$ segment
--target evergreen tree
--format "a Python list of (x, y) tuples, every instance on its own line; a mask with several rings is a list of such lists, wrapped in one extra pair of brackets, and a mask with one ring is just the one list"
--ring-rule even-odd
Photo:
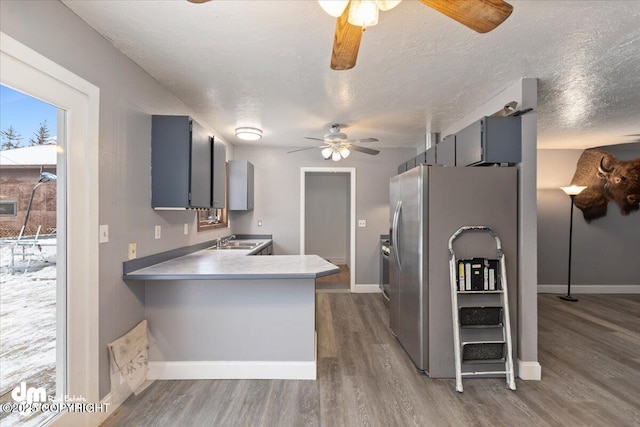
[(14, 149), (19, 147), (22, 139), (21, 135), (14, 130), (12, 126), (9, 126), (6, 131), (0, 131), (0, 137), (2, 138), (2, 142), (1, 149), (6, 150)]
[(42, 124), (41, 122), (39, 129), (34, 133), (35, 139), (30, 137), (29, 141), (31, 146), (42, 145), (49, 143), (50, 136), (46, 121), (46, 119)]

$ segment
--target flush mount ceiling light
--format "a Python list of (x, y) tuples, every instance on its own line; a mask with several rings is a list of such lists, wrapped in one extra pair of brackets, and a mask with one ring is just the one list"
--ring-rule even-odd
[(235, 129), (235, 135), (240, 139), (248, 141), (255, 141), (261, 139), (262, 135), (262, 130), (257, 128), (247, 127), (240, 127)]

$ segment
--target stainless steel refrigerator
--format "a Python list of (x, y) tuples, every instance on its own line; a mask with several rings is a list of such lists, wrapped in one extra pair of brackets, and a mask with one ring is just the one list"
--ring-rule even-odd
[[(487, 225), (494, 229), (502, 241), (506, 259), (513, 345), (517, 348), (516, 334), (517, 330), (517, 169), (513, 167), (449, 167), (421, 165), (390, 179), (390, 237), (391, 251), (390, 274), (390, 327), (399, 342), (418, 368), (433, 378), (455, 378), (453, 351), (453, 334), (448, 257), (448, 238), (459, 228), (466, 225)], [(495, 242), (487, 233), (477, 234), (470, 233), (456, 240), (454, 248), (459, 259), (477, 257), (496, 258)], [(481, 306), (485, 303), (483, 295), (474, 295), (476, 305)], [(479, 339), (483, 332), (478, 330)]]

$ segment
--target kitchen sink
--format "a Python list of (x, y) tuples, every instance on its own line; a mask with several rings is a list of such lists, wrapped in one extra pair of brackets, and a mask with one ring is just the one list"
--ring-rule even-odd
[(262, 243), (258, 242), (234, 241), (230, 241), (219, 247), (214, 245), (208, 249), (215, 250), (230, 250), (234, 249), (239, 250), (247, 250), (254, 249)]

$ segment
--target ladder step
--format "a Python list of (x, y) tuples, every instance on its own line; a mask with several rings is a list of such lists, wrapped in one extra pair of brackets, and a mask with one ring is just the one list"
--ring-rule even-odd
[(504, 362), (505, 358), (506, 343), (503, 341), (492, 341), (488, 342), (462, 342), (462, 356), (461, 358), (463, 363), (495, 363)]
[(481, 371), (479, 372), (462, 372), (461, 375), (464, 376), (471, 376), (490, 375), (503, 375), (510, 374), (510, 371)]
[(459, 311), (459, 319), (461, 327), (471, 328), (474, 327), (499, 327), (503, 325), (503, 308), (500, 306), (491, 306), (489, 307), (461, 307)]

